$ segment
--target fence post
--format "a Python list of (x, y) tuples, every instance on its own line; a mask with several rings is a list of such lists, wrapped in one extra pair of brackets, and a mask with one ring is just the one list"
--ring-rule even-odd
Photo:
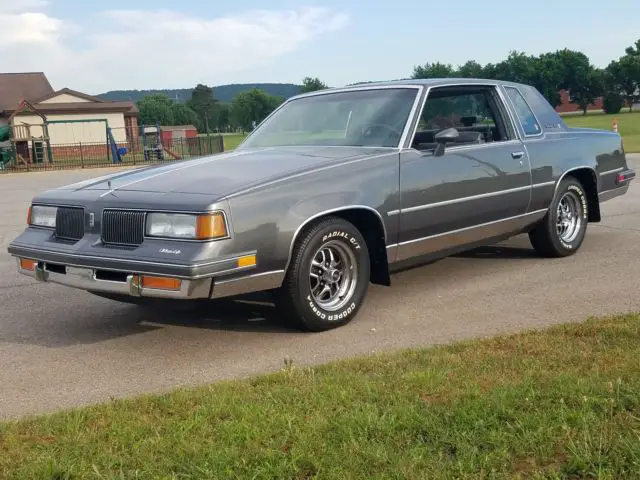
[(83, 170), (84, 168), (84, 160), (83, 149), (82, 142), (79, 142), (80, 151), (81, 167)]

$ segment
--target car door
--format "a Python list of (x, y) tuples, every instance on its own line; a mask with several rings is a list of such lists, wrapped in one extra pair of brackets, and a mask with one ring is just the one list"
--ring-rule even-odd
[[(517, 134), (511, 116), (505, 106), (502, 94), (495, 85), (477, 85), (472, 84), (431, 88), (424, 104), (419, 124), (410, 148), (402, 151), (400, 158), (400, 181), (399, 240), (396, 261), (430, 254), (500, 235), (509, 231), (517, 219), (526, 214), (529, 205), (531, 192), (531, 173), (527, 152)], [(459, 141), (447, 144), (443, 155), (435, 155), (435, 134), (453, 126), (460, 132)]]

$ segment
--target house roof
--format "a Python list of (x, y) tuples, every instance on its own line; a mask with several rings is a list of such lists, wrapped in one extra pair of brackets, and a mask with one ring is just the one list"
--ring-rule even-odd
[(74, 90), (65, 87), (65, 88), (55, 91), (50, 92), (43, 96), (32, 100), (32, 103), (39, 103), (50, 99), (60, 95), (66, 94), (97, 103), (105, 103), (105, 101), (97, 97), (93, 96)]
[(38, 98), (55, 92), (43, 72), (25, 72), (23, 73), (0, 73), (0, 110), (12, 110), (16, 108), (23, 99), (29, 100)]
[(80, 113), (103, 112), (120, 112), (133, 114), (138, 113), (138, 109), (132, 102), (126, 101), (121, 102), (110, 102), (98, 103), (80, 102), (58, 103), (37, 103), (33, 105), (39, 112), (44, 114), (67, 113)]

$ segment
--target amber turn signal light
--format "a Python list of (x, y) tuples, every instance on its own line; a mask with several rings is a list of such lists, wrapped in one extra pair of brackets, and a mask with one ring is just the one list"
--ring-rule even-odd
[(28, 259), (20, 259), (20, 268), (24, 270), (31, 271), (35, 271), (38, 262), (34, 260)]
[(181, 280), (174, 278), (167, 277), (147, 276), (145, 275), (141, 277), (141, 284), (142, 288), (145, 288), (161, 290), (169, 290), (173, 291), (180, 290), (181, 286)]
[(240, 268), (254, 266), (256, 265), (256, 256), (254, 255), (248, 255), (246, 256), (240, 257), (237, 261), (237, 266)]
[(32, 208), (31, 205), (28, 209), (27, 218), (27, 225), (31, 225), (32, 215)]
[(227, 230), (223, 213), (217, 212), (212, 214), (198, 215), (196, 223), (196, 239), (203, 240), (226, 237), (228, 236)]

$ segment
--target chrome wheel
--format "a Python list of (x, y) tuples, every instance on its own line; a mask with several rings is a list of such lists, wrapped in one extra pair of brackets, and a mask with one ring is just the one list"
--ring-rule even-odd
[(313, 257), (309, 277), (311, 294), (317, 305), (327, 311), (335, 311), (341, 309), (351, 298), (356, 288), (358, 270), (356, 258), (351, 249), (340, 241), (332, 240), (319, 248)]
[(559, 239), (566, 243), (572, 243), (579, 234), (582, 226), (582, 211), (580, 198), (573, 191), (568, 191), (563, 195), (558, 204), (556, 222), (556, 230)]

